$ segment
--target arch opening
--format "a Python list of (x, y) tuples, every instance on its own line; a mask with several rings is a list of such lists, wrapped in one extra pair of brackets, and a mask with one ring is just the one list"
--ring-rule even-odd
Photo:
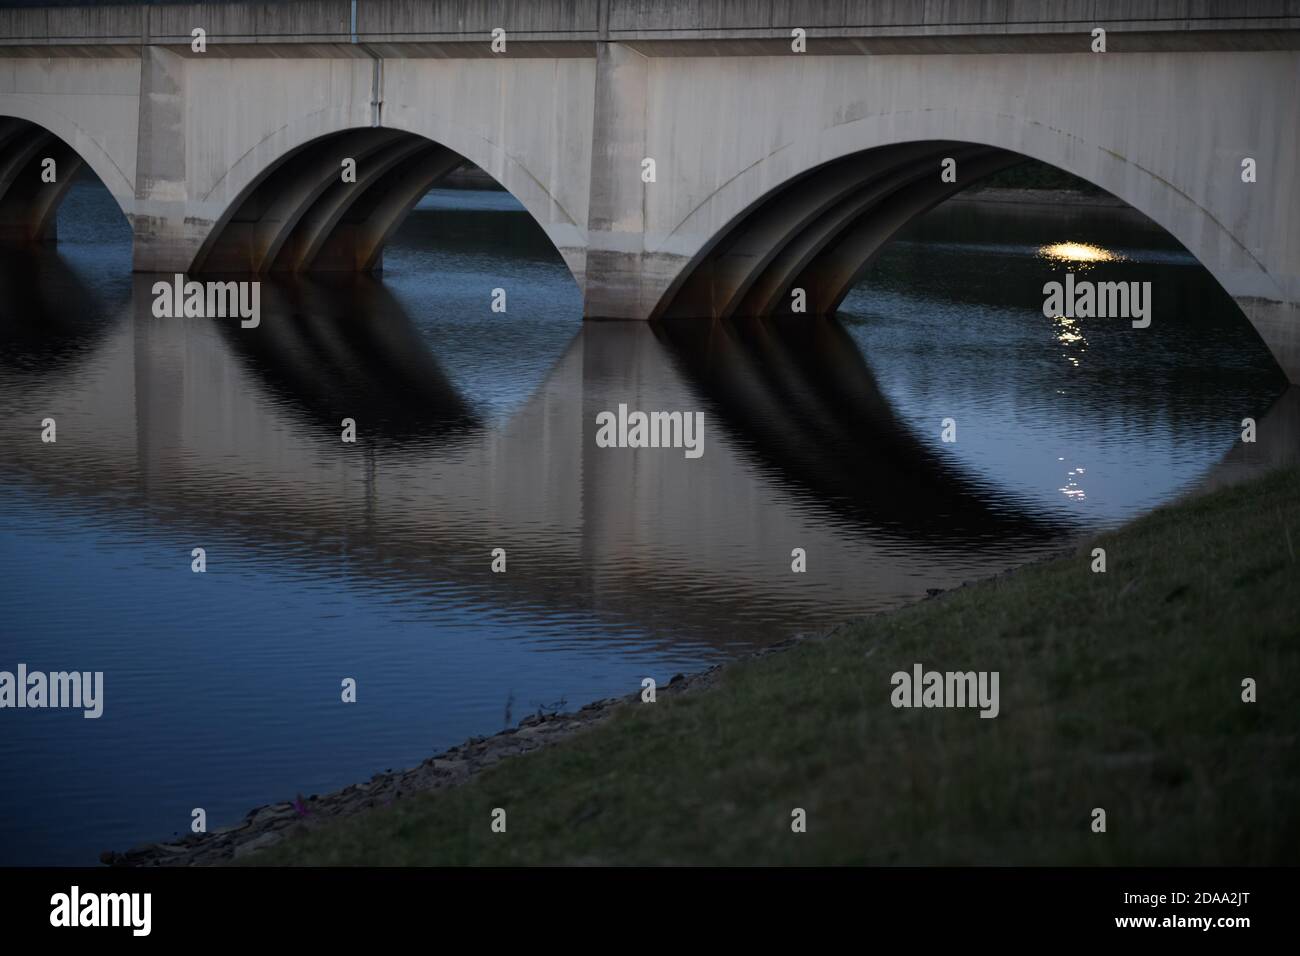
[[(1296, 310), (1274, 277), (1256, 261), (1253, 282), (1276, 286), (1270, 295), (1244, 291), (1227, 264), (1205, 251), (1205, 233), (1192, 233), (1197, 242), (1188, 243), (1187, 230), (1176, 228), (1168, 208), (1157, 216), (1136, 202), (1129, 186), (1118, 192), (1107, 177), (1092, 177), (1055, 159), (972, 139), (910, 140), (858, 149), (796, 174), (760, 196), (735, 215), (676, 273), (651, 312), (650, 319), (729, 319), (740, 316), (809, 315), (833, 315), (889, 241), (908, 224), (956, 194), (1012, 166), (1035, 161), (1110, 194), (1178, 243), (1210, 274), (1292, 382), (1300, 381), (1295, 320)], [(1187, 206), (1187, 197), (1157, 182), (1176, 202), (1179, 217), (1208, 222), (1231, 243), (1239, 242), (1199, 206)], [(957, 181), (944, 182), (939, 162), (948, 157), (957, 161)], [(755, 165), (745, 176), (761, 178), (764, 170)], [(1110, 164), (1126, 165), (1109, 157)]]
[[(873, 148), (824, 163), (774, 188), (733, 219), (701, 250), (666, 291), (652, 318), (725, 318), (791, 314), (796, 290), (802, 290), (802, 311), (814, 315), (832, 315), (883, 246), (905, 224), (956, 193), (993, 174), (1025, 161), (1027, 157), (1001, 148), (953, 141), (920, 141)], [(962, 174), (950, 183), (940, 175), (941, 161), (952, 157)]]
[[(1105, 185), (1039, 156), (973, 140), (909, 140), (852, 151), (799, 173), (759, 196), (726, 223), (675, 275), (651, 312), (651, 319), (767, 317), (797, 313), (820, 316), (834, 315), (882, 250), (899, 231), (951, 197), (1013, 167), (1034, 161), (1106, 193)], [(1222, 263), (1205, 260), (1203, 249), (1190, 247), (1168, 223), (1151, 218), (1147, 211), (1112, 189), (1110, 194), (1179, 244), (1210, 274), (1291, 381), (1299, 381), (1290, 322), (1296, 307), (1278, 299), (1244, 296), (1227, 288)], [(941, 161), (954, 159), (960, 174), (947, 181), (941, 174)], [(760, 177), (759, 168), (747, 172)]]
[(57, 240), (57, 213), (73, 182), (83, 173), (93, 175), (84, 158), (58, 136), (36, 123), (18, 117), (0, 116), (0, 241), (10, 243), (53, 242)]
[[(466, 157), (421, 135), (384, 126), (340, 131), (310, 141), (284, 154), (246, 187), (210, 231), (189, 269), (195, 273), (306, 273), (381, 272), (384, 247), (426, 193), (454, 171), (470, 163)], [(355, 161), (354, 175), (344, 178), (346, 160)]]

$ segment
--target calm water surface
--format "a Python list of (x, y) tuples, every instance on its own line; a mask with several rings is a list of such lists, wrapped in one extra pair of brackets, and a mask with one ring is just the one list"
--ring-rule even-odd
[[(99, 851), (187, 832), (192, 808), (205, 807), (211, 829), (235, 822), (254, 805), (335, 789), (543, 710), (633, 691), (645, 675), (665, 680), (769, 643), (1008, 568), (1057, 548), (1085, 529), (1122, 521), (1195, 487), (1238, 443), (1240, 418), (1265, 415), (1285, 385), (1249, 326), (1201, 267), (1157, 230), (1105, 209), (1037, 209), (951, 202), (910, 227), (870, 269), (836, 321), (582, 325), (580, 293), (560, 259), (517, 204), (503, 193), (434, 190), (388, 248), (383, 277), (264, 284), (261, 327), (242, 330), (235, 321), (153, 318), (150, 278), (130, 274), (130, 231), (103, 189), (79, 183), (60, 212), (60, 246), (33, 256), (5, 250), (0, 275), (0, 669), (104, 671), (106, 706), (99, 721), (60, 710), (0, 712), (0, 863), (93, 864)], [(1107, 280), (1153, 281), (1155, 321), (1140, 332), (1122, 321), (1044, 319), (1041, 284), (1069, 269)], [(705, 411), (704, 456), (596, 448), (594, 416), (616, 407)], [(1106, 263), (1057, 262), (1039, 250), (1065, 240), (1098, 244), (1118, 258)], [(339, 703), (342, 678), (358, 680), (358, 703)], [(341, 418), (357, 420), (359, 442), (340, 443)], [(490, 573), (491, 550), (507, 549), (508, 573)], [(807, 574), (790, 573), (793, 547), (807, 550)], [(39, 441), (44, 417), (57, 419), (57, 444)], [(207, 573), (190, 572), (192, 548), (207, 549)], [(495, 287), (507, 289), (507, 314), (489, 309)], [(942, 419), (956, 420), (957, 443), (940, 442)]]

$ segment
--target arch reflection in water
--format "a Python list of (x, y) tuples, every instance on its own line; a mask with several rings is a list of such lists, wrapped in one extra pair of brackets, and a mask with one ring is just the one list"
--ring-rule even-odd
[[(46, 405), (78, 408), (71, 423), (82, 434), (71, 466), (29, 449), (14, 460), (42, 484), (95, 498), (107, 488), (166, 520), (170, 533), (231, 536), (252, 562), (284, 558), (332, 574), (345, 554), (348, 571), (404, 588), (405, 600), (429, 599), (450, 585), (498, 605), (598, 614), (614, 629), (654, 630), (654, 642), (700, 639), (716, 645), (784, 637), (791, 621), (832, 620), (977, 573), (983, 560), (966, 552), (970, 541), (1003, 539), (1010, 563), (1016, 540), (1044, 541), (1054, 532), (1050, 522), (993, 508), (989, 495), (913, 443), (894, 422), (854, 348), (833, 325), (786, 326), (784, 335), (763, 345), (761, 336), (727, 357), (737, 381), (784, 367), (799, 370), (787, 389), (747, 395), (729, 379), (703, 385), (717, 403), (705, 459), (600, 449), (594, 443), (595, 411), (614, 407), (685, 408), (699, 405), (699, 369), (712, 354), (682, 339), (669, 348), (647, 325), (585, 325), (533, 396), (497, 427), (486, 430), (381, 286), (363, 279), (333, 286), (297, 282), (268, 287), (261, 326), (245, 330), (235, 321), (153, 318), (147, 294), (136, 298), (134, 321), (116, 328), (93, 373), (46, 397)], [(486, 575), (483, 554), (505, 541), (512, 555), (508, 589)], [(790, 575), (788, 553), (795, 544), (819, 555), (815, 574)], [(793, 389), (808, 398), (794, 419), (777, 414)], [(360, 423), (356, 447), (339, 441), (342, 416)], [(673, 621), (663, 621), (662, 602), (677, 604)], [(756, 469), (754, 445), (765, 451)]]
[(269, 318), (254, 329), (229, 322), (217, 323), (227, 344), (258, 380), (270, 398), (291, 408), (327, 436), (338, 438), (342, 418), (352, 418), (368, 441), (399, 445), (413, 444), (465, 434), (481, 426), (471, 404), (461, 397), (404, 311), (383, 284), (363, 274), (328, 279), (275, 279), (262, 281), (262, 297)]
[(827, 507), (861, 525), (863, 531), (911, 541), (942, 541), (947, 547), (1042, 540), (1064, 534), (1077, 523), (1054, 515), (1035, 513), (1002, 495), (990, 483), (966, 476), (953, 462), (938, 455), (896, 417), (856, 344), (835, 319), (811, 316), (788, 316), (765, 319), (727, 320), (678, 320), (661, 323), (659, 332), (710, 407), (764, 467), (803, 491), (810, 507)]
[(61, 257), (29, 248), (11, 248), (0, 257), (0, 363), (8, 369), (6, 376), (28, 376), (33, 384), (57, 376), (74, 374), (82, 361), (91, 355), (108, 333), (114, 317), (120, 315), (129, 300), (129, 285), (92, 290), (82, 276)]

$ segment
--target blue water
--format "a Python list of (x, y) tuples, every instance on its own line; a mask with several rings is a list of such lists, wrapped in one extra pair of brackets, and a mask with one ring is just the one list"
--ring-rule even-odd
[[(103, 189), (79, 183), (60, 212), (60, 245), (30, 261), (6, 260), (0, 305), (0, 669), (104, 671), (104, 717), (59, 710), (0, 712), (0, 864), (93, 864), (99, 852), (186, 833), (194, 807), (206, 809), (210, 828), (233, 824), (254, 806), (339, 788), (546, 710), (569, 709), (707, 666), (764, 644), (893, 606), (1048, 553), (1085, 529), (1123, 520), (1188, 490), (1233, 449), (1243, 415), (1265, 416), (1283, 383), (1254, 334), (1205, 272), (1159, 234), (1099, 215), (1069, 225), (1008, 210), (937, 211), (883, 253), (833, 323), (665, 330), (581, 321), (581, 294), (563, 262), (521, 208), (504, 193), (434, 190), (386, 251), (382, 279), (299, 284), (270, 295), (261, 329), (152, 318), (145, 284), (130, 275), (130, 231)], [(1043, 243), (1067, 239), (1108, 244), (1127, 258), (1114, 272), (1185, 291), (1157, 302), (1156, 322), (1142, 334), (1099, 321), (1071, 330), (1041, 315), (1038, 288), (1059, 269), (1034, 254)], [(669, 450), (632, 458), (595, 448), (585, 422), (622, 401), (646, 408), (703, 409), (708, 425), (705, 456), (694, 463)], [(340, 444), (341, 418), (359, 421), (360, 442)], [(808, 574), (790, 574), (790, 550), (808, 550)], [(39, 422), (57, 418), (58, 443), (41, 444)], [(489, 570), (493, 547), (509, 550), (507, 574)], [(357, 680), (357, 704), (340, 701), (340, 681)], [(190, 549), (202, 546), (209, 570), (193, 574)], [(507, 313), (491, 311), (492, 289), (507, 289)], [(957, 420), (958, 442), (939, 440), (945, 417)]]

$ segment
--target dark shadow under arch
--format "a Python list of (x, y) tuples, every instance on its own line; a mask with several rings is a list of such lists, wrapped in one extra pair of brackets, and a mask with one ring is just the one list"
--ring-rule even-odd
[(49, 382), (52, 377), (74, 375), (102, 344), (129, 303), (130, 287), (124, 284), (119, 291), (92, 287), (62, 257), (37, 247), (5, 249), (0, 255), (0, 367), (6, 375), (35, 383)]
[[(790, 314), (795, 289), (803, 290), (802, 311), (814, 315), (831, 315), (877, 253), (902, 226), (957, 192), (997, 172), (1026, 161), (1028, 157), (999, 148), (951, 141), (907, 142), (860, 152), (822, 164), (774, 188), (733, 219), (702, 249), (667, 290), (653, 318), (718, 318)], [(942, 162), (949, 157), (957, 162), (955, 182), (944, 181)]]
[(57, 212), (71, 185), (81, 174), (94, 175), (84, 158), (58, 136), (37, 124), (21, 118), (0, 116), (0, 242), (8, 243), (53, 242), (57, 240)]
[[(417, 134), (384, 127), (345, 130), (316, 138), (285, 154), (249, 184), (215, 225), (196, 256), (190, 271), (196, 273), (303, 273), (376, 272), (382, 270), (383, 248), (417, 203), (441, 179), (467, 162), (465, 156)], [(355, 181), (344, 181), (344, 161), (355, 161)]]
[(366, 440), (383, 449), (417, 448), (464, 439), (484, 427), (472, 405), (456, 389), (404, 310), (382, 283), (362, 275), (337, 275), (303, 279), (274, 279), (263, 283), (264, 316), (257, 328), (243, 328), (230, 322), (219, 324), (220, 333), (234, 355), (276, 402), (289, 410), (322, 435), (336, 442), (344, 416), (364, 423)]

